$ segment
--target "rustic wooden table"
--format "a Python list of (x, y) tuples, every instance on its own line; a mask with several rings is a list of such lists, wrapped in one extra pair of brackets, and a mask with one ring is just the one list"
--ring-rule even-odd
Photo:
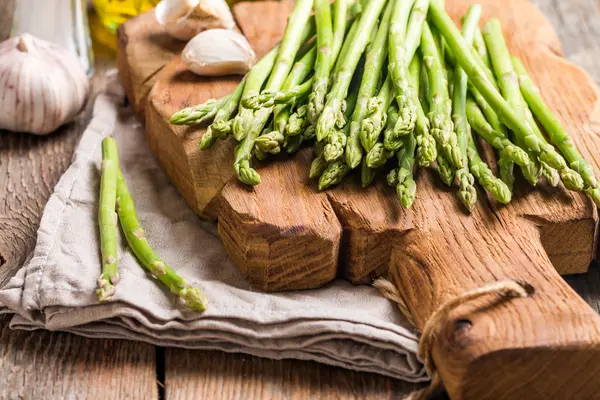
[[(0, 379), (0, 398), (145, 398), (251, 399), (274, 398), (306, 399), (401, 398), (418, 386), (371, 374), (360, 374), (315, 363), (291, 360), (275, 361), (245, 355), (163, 348), (146, 344), (117, 340), (92, 340), (64, 333), (11, 331), (8, 327), (9, 318), (3, 317), (0, 321)], [(69, 164), (75, 146), (89, 119), (90, 105), (73, 124), (46, 138), (0, 132), (0, 286), (17, 270), (33, 249), (36, 232), (44, 206), (58, 180)], [(560, 36), (566, 56), (583, 67), (600, 83), (600, 0), (531, 0), (539, 6), (552, 22)], [(587, 275), (566, 278), (569, 282), (596, 310), (600, 311), (600, 269), (596, 263)], [(103, 73), (113, 65), (113, 59), (97, 56), (93, 86), (96, 93), (103, 88)], [(0, 40), (7, 36), (13, 0), (0, 0)]]

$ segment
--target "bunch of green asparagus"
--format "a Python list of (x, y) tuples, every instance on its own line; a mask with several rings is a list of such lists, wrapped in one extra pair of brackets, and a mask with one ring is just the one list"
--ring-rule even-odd
[(168, 288), (172, 293), (178, 296), (187, 307), (194, 311), (205, 311), (207, 303), (207, 299), (199, 289), (190, 286), (185, 279), (163, 261), (152, 249), (138, 220), (133, 201), (119, 166), (117, 146), (114, 139), (107, 137), (102, 141), (102, 167), (100, 195), (98, 218), (99, 222), (102, 263), (102, 272), (98, 280), (98, 288), (96, 293), (100, 302), (105, 302), (112, 299), (116, 291), (116, 286), (120, 279), (117, 266), (117, 220), (119, 221), (126, 239), (133, 253), (145, 269)]
[[(414, 203), (417, 189), (414, 175), (416, 167), (434, 168), (445, 184), (456, 187), (458, 198), (469, 211), (477, 202), (476, 181), (500, 204), (511, 202), (517, 164), (527, 182), (535, 186), (542, 178), (555, 187), (561, 182), (570, 190), (587, 192), (600, 206), (600, 189), (592, 168), (583, 158), (556, 117), (544, 101), (521, 62), (510, 55), (499, 21), (491, 19), (480, 29), (481, 6), (473, 5), (462, 19), (462, 31), (457, 27), (445, 10), (443, 0), (334, 0), (297, 0), (281, 42), (250, 71), (231, 95), (177, 112), (171, 119), (172, 124), (191, 125), (213, 120), (201, 140), (201, 149), (209, 149), (219, 140), (233, 136), (236, 141), (234, 170), (239, 180), (248, 185), (260, 184), (260, 176), (252, 166), (252, 157), (262, 160), (273, 154), (297, 152), (301, 145), (313, 143), (315, 154), (309, 177), (318, 180), (319, 191), (338, 184), (354, 169), (360, 167), (362, 186), (371, 185), (379, 169), (389, 167), (387, 181), (396, 191), (402, 205), (408, 208)], [(497, 177), (480, 154), (481, 139), (496, 150), (498, 171)]]

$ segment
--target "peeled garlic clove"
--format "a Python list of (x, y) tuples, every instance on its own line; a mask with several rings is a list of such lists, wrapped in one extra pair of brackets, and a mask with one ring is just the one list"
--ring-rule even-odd
[(198, 34), (206, 30), (222, 28), (223, 29), (233, 29), (236, 25), (228, 5), (225, 0), (164, 0), (159, 3), (155, 9), (155, 14), (158, 22), (165, 26), (166, 31), (172, 36), (181, 40), (189, 40)]
[(25, 34), (0, 43), (0, 87), (4, 89), (0, 93), (0, 129), (38, 134), (46, 134), (54, 131), (63, 124), (72, 121), (82, 108), (89, 93), (89, 81), (76, 56), (69, 51), (52, 43)]
[(163, 0), (155, 7), (155, 15), (158, 21), (162, 26), (170, 23), (176, 23), (179, 19), (187, 17), (199, 4), (201, 0)]
[(219, 76), (237, 74), (245, 74), (253, 67), (256, 62), (256, 56), (249, 43), (243, 35), (235, 31), (223, 29), (211, 29), (203, 32), (194, 37), (186, 46), (182, 53), (182, 58), (190, 70), (197, 74), (207, 76)]

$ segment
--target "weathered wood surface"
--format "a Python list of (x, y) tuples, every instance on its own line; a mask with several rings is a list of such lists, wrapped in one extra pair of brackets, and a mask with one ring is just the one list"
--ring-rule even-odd
[(340, 400), (359, 399), (398, 399), (411, 390), (416, 389), (424, 385), (410, 384), (372, 374), (352, 372), (313, 362), (290, 360), (277, 361), (242, 355), (234, 356), (212, 351), (195, 352), (178, 349), (165, 349), (165, 394), (167, 399), (181, 400), (190, 398), (219, 400), (276, 399), (303, 400), (308, 399), (336, 399)]
[[(272, 361), (235, 354), (165, 349), (166, 364), (163, 373), (167, 394), (184, 394), (207, 393), (199, 386), (212, 379), (214, 391), (230, 393), (232, 398), (254, 399), (292, 397), (303, 388), (310, 387), (312, 398), (330, 399), (345, 398), (402, 398), (413, 386), (389, 379), (366, 374), (355, 374), (346, 370), (297, 361)], [(43, 139), (0, 132), (0, 259), (4, 260), (0, 273), (6, 277), (20, 265), (32, 248), (41, 213), (52, 188), (67, 166), (84, 124), (80, 124), (71, 130), (64, 130), (58, 135)], [(77, 350), (63, 344), (77, 339), (67, 334), (33, 332), (27, 335), (4, 328), (0, 354), (0, 382), (11, 382), (8, 386), (14, 394), (7, 397), (38, 398), (39, 388), (50, 383), (31, 373), (39, 368), (49, 372), (48, 368), (69, 368), (84, 360), (88, 351), (100, 342), (88, 340)], [(600, 17), (597, 2), (586, 0), (559, 1), (551, 0), (533, 0), (551, 20), (561, 38), (566, 55), (571, 59), (582, 64), (600, 83), (600, 53), (598, 49), (600, 30)], [(588, 274), (565, 278), (596, 311), (600, 311), (600, 270), (595, 264)], [(56, 374), (53, 378), (53, 390), (44, 393), (44, 399), (93, 398), (85, 388), (77, 385), (74, 379), (82, 379), (82, 375)], [(29, 189), (18, 184), (10, 194), (6, 182), (9, 176), (17, 177), (16, 181), (39, 182)], [(211, 363), (205, 374), (194, 374), (193, 369), (208, 359)], [(139, 351), (132, 342), (122, 342), (118, 352)], [(102, 388), (106, 398), (116, 398), (120, 395), (108, 385)], [(0, 27), (6, 27), (5, 19), (10, 13), (1, 12)], [(150, 370), (154, 368), (154, 359), (146, 360)], [(46, 335), (44, 345), (40, 345), (39, 335)], [(153, 392), (142, 398), (159, 398)], [(52, 352), (51, 347), (63, 349), (59, 352)], [(1, 319), (0, 326), (5, 326), (7, 319)], [(49, 188), (44, 187), (42, 175)], [(0, 8), (8, 3), (0, 1)]]

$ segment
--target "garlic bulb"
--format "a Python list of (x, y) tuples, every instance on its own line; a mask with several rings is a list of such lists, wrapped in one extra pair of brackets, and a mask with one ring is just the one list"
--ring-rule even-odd
[(224, 29), (233, 29), (236, 25), (228, 5), (225, 0), (162, 0), (155, 9), (155, 15), (158, 22), (163, 25), (169, 34), (174, 37), (181, 40), (189, 40), (201, 32), (211, 29), (223, 28)]
[(63, 124), (71, 121), (83, 107), (89, 92), (89, 81), (76, 56), (69, 51), (49, 42), (25, 34), (0, 43), (0, 87), (4, 89), (0, 94), (0, 128), (14, 131), (41, 134), (46, 134), (54, 131)]
[(241, 34), (233, 30), (219, 29), (211, 29), (203, 32), (194, 37), (186, 46), (182, 53), (182, 59), (191, 71), (197, 74), (207, 76), (219, 76), (237, 74), (244, 74), (250, 70), (254, 65), (256, 61), (256, 56), (246, 38)]

